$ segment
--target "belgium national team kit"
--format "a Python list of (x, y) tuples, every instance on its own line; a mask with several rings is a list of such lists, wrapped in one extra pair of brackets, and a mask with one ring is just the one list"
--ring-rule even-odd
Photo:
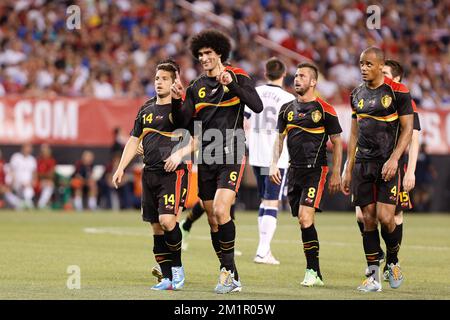
[(287, 178), (288, 182), (288, 196), (293, 216), (297, 217), (300, 204), (301, 205), (312, 207), (319, 211), (327, 174), (328, 170), (326, 152), (326, 146), (329, 135), (338, 134), (342, 132), (336, 113), (333, 107), (321, 99), (317, 97), (314, 101), (308, 102), (301, 102), (294, 100), (282, 106), (278, 119), (278, 132), (287, 134), (287, 146), (289, 151), (290, 161), (290, 165)]
[(164, 169), (165, 159), (167, 159), (179, 144), (181, 140), (181, 136), (177, 139), (171, 139), (179, 136), (173, 132), (176, 128), (173, 123), (172, 116), (172, 104), (160, 105), (156, 104), (156, 99), (154, 98), (149, 100), (141, 107), (135, 120), (134, 127), (130, 134), (142, 140), (144, 152), (144, 163), (145, 165), (142, 177), (142, 212), (143, 220), (152, 223), (158, 223), (158, 214), (178, 214), (178, 207), (183, 207), (188, 188), (188, 176), (186, 166), (182, 162), (174, 172), (166, 172)]
[[(219, 83), (215, 77), (209, 77), (204, 74), (192, 82), (186, 91), (186, 97), (181, 108), (174, 105), (174, 114), (177, 118), (176, 123), (189, 128), (192, 136), (201, 134), (201, 147), (199, 151), (198, 166), (198, 176), (199, 196), (203, 201), (213, 200), (217, 189), (222, 188), (229, 189), (237, 192), (242, 178), (246, 160), (244, 141), (243, 131), (244, 105), (259, 113), (263, 109), (262, 103), (256, 91), (253, 80), (241, 69), (228, 66), (224, 69), (231, 74), (233, 81), (226, 86)], [(187, 118), (190, 122), (186, 123)]]
[[(410, 200), (410, 193), (404, 190), (403, 182), (403, 178), (405, 175), (407, 167), (407, 160), (404, 154), (399, 161), (400, 176), (401, 182), (400, 191), (398, 195), (398, 201), (396, 210), (396, 214), (401, 211), (408, 210), (412, 209), (412, 204)], [(413, 99), (412, 102), (412, 106), (414, 113), (414, 117), (413, 130), (421, 131), (420, 121), (417, 108)]]
[(352, 198), (354, 205), (361, 207), (376, 202), (396, 205), (402, 182), (399, 169), (395, 176), (389, 181), (384, 181), (381, 176), (382, 167), (389, 158), (397, 144), (400, 133), (400, 125), (399, 116), (413, 114), (412, 100), (408, 89), (403, 85), (385, 77), (382, 85), (375, 89), (368, 88), (364, 83), (354, 89), (351, 95), (352, 117), (358, 121), (358, 127), (357, 148), (353, 173), (352, 192)]

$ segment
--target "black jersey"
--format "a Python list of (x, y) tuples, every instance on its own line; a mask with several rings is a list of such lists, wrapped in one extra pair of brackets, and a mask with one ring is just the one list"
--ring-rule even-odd
[(279, 113), (277, 126), (280, 133), (287, 133), (287, 143), (290, 159), (290, 165), (294, 168), (313, 168), (327, 165), (326, 149), (326, 145), (329, 135), (340, 134), (342, 130), (336, 113), (333, 107), (321, 99), (317, 97), (314, 101), (302, 103), (294, 100), (282, 106)]
[(130, 134), (142, 140), (144, 152), (144, 161), (146, 169), (151, 170), (162, 170), (164, 167), (164, 160), (168, 158), (174, 149), (181, 141), (181, 135), (173, 132), (176, 128), (172, 119), (172, 104), (159, 105), (155, 103), (157, 99), (153, 98), (145, 102), (140, 109), (135, 120), (134, 126)]
[(412, 100), (408, 88), (402, 84), (395, 82), (390, 79), (385, 77), (382, 85), (375, 89), (370, 89), (363, 83), (353, 90), (350, 97), (352, 110), (352, 118), (357, 119), (359, 131), (357, 141), (356, 161), (385, 161), (390, 157), (397, 143), (400, 132), (400, 125), (399, 116), (413, 114)]
[[(244, 70), (228, 66), (224, 69), (231, 74), (233, 81), (226, 86), (221, 85), (216, 79), (216, 77), (209, 77), (204, 74), (199, 77), (190, 84), (186, 91), (186, 97), (181, 106), (174, 104), (174, 119), (177, 124), (190, 130), (192, 134), (199, 132), (194, 128), (201, 123), (202, 145), (203, 150), (213, 143), (221, 145), (218, 148), (224, 157), (229, 150), (235, 150), (231, 147), (232, 141), (236, 139), (235, 134), (238, 129), (243, 129), (244, 110), (245, 104), (256, 113), (263, 111), (263, 105), (261, 100), (256, 91), (254, 82)], [(219, 130), (223, 138), (221, 142), (211, 138), (210, 134), (205, 134), (206, 131), (212, 129)]]

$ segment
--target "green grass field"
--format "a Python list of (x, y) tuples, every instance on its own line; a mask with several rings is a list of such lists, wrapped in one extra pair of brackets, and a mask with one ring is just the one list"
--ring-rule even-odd
[[(304, 288), (299, 285), (304, 276), (305, 261), (301, 245), (299, 228), (295, 219), (285, 212), (280, 214), (278, 226), (272, 246), (272, 251), (282, 264), (278, 266), (256, 265), (252, 261), (257, 245), (256, 212), (237, 213), (237, 248), (244, 253), (236, 259), (243, 285), (243, 292), (235, 294), (217, 296), (213, 291), (218, 275), (218, 264), (209, 237), (209, 229), (204, 216), (192, 229), (187, 252), (183, 252), (183, 261), (186, 270), (187, 282), (183, 291), (155, 292), (148, 289), (156, 282), (149, 271), (154, 264), (152, 250), (153, 240), (150, 227), (141, 221), (139, 212), (110, 213), (22, 212), (0, 211), (0, 299), (247, 299), (417, 299), (450, 299), (450, 215), (428, 215), (410, 214), (406, 216), (403, 243), (400, 255), (405, 281), (400, 289), (392, 290), (386, 282), (381, 293), (359, 293), (356, 288), (362, 280), (365, 267), (361, 238), (353, 214), (323, 213), (318, 216), (316, 222), (321, 247), (320, 251), (321, 265), (325, 286), (321, 288)], [(81, 289), (69, 290), (66, 286), (68, 265), (78, 265), (81, 269)]]

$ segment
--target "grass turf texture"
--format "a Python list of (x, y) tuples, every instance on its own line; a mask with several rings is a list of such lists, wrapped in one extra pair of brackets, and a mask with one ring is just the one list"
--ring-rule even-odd
[[(320, 243), (320, 260), (325, 286), (320, 288), (306, 288), (299, 286), (304, 276), (305, 262), (300, 239), (300, 233), (297, 221), (286, 212), (279, 214), (278, 226), (272, 245), (272, 253), (282, 262), (280, 266), (258, 265), (252, 262), (258, 241), (256, 212), (237, 212), (237, 248), (244, 254), (236, 259), (243, 286), (241, 294), (217, 295), (213, 291), (218, 279), (218, 262), (211, 245), (206, 217), (202, 217), (192, 228), (188, 249), (182, 257), (186, 273), (186, 284), (183, 291), (156, 292), (149, 289), (155, 282), (150, 271), (155, 262), (152, 251), (153, 240), (150, 225), (141, 221), (139, 212), (111, 212), (81, 213), (53, 212), (22, 212), (0, 211), (0, 299), (216, 299), (299, 299), (450, 299), (450, 215), (433, 215), (409, 214), (405, 217), (404, 238), (399, 258), (406, 278), (401, 288), (395, 290), (390, 288), (388, 283), (383, 282), (383, 293), (360, 293), (356, 289), (363, 279), (365, 265), (361, 237), (352, 213), (322, 213), (317, 215), (316, 222)], [(68, 265), (78, 265), (81, 269), (81, 290), (69, 290), (66, 286)]]

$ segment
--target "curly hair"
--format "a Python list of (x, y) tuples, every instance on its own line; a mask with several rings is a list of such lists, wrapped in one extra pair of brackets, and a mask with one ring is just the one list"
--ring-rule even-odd
[(231, 50), (231, 43), (229, 38), (223, 33), (219, 31), (211, 29), (207, 29), (193, 36), (190, 41), (190, 48), (192, 55), (196, 58), (198, 58), (198, 53), (200, 49), (205, 48), (210, 48), (214, 50), (217, 54), (221, 56), (221, 62), (225, 62), (228, 58)]
[(180, 68), (179, 66), (174, 60), (170, 59), (166, 59), (159, 62), (158, 63), (156, 68), (157, 72), (159, 70), (163, 70), (171, 73), (172, 79), (173, 80), (175, 80), (176, 76), (176, 72), (180, 73)]

